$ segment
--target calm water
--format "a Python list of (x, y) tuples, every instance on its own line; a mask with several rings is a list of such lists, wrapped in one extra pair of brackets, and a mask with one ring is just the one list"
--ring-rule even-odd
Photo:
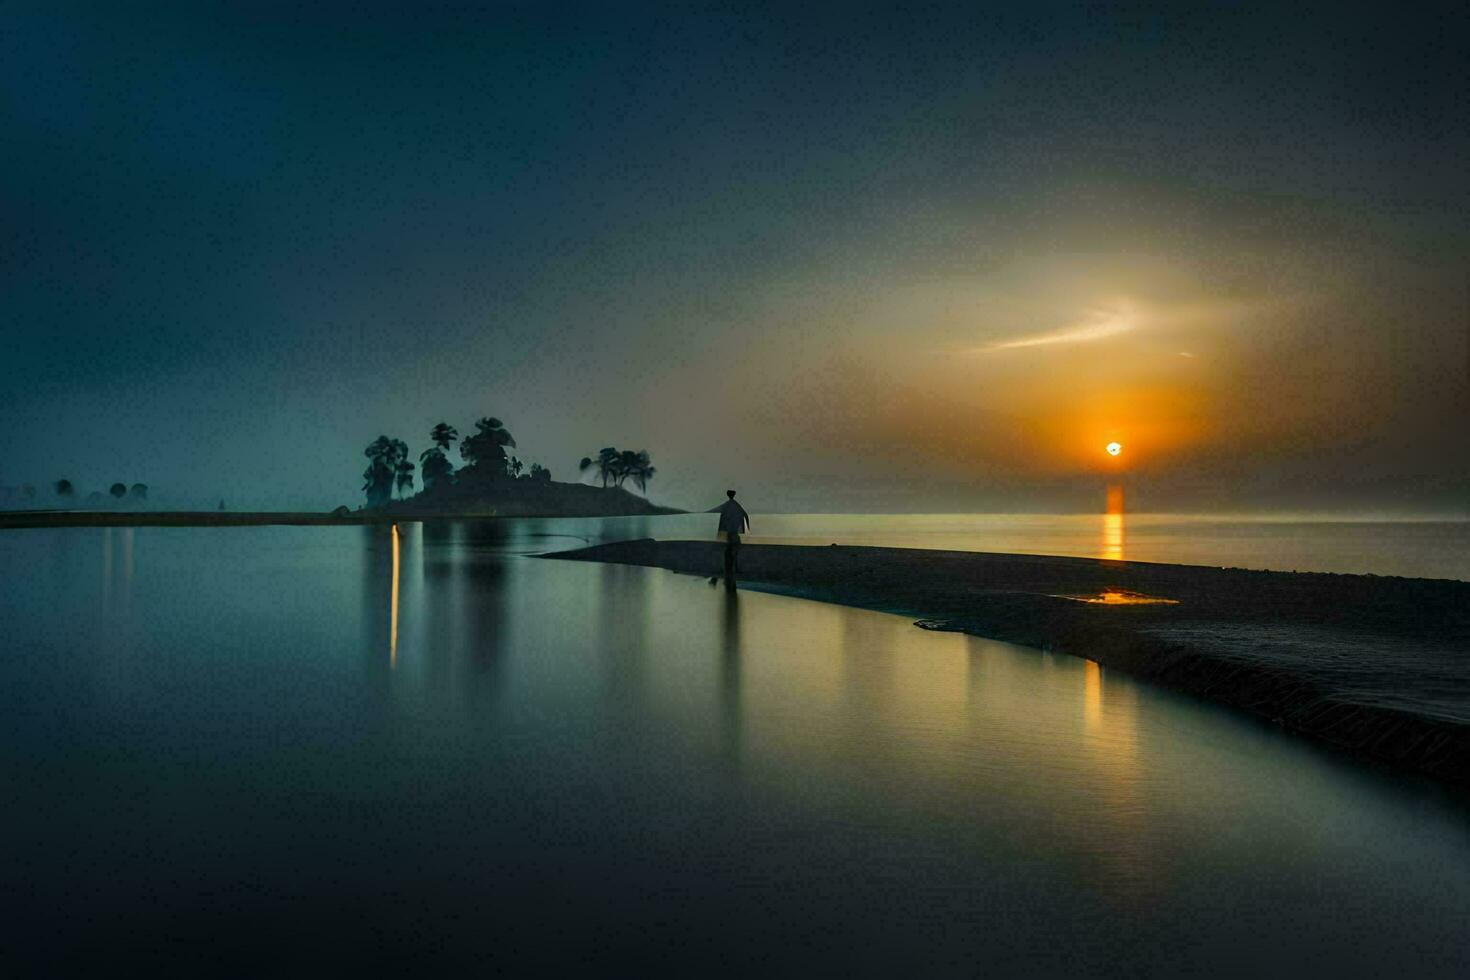
[(918, 628), (899, 617), (753, 593), (735, 595), (662, 571), (537, 560), (519, 555), (585, 537), (664, 533), (657, 521), (576, 521), (429, 528), (89, 529), (0, 533), (3, 876), (10, 902), (3, 956), (52, 968), (102, 959), (117, 972), (143, 963), (213, 967), (248, 973), (469, 966), (520, 973), (698, 973), (946, 975), (998, 969), (1031, 974), (1468, 975), (1470, 960), (1470, 810), (1462, 797), (1340, 759), (1232, 713), (1130, 682), (1083, 660)]

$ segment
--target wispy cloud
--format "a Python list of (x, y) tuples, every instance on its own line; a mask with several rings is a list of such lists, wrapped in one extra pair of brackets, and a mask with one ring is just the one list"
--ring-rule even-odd
[(1121, 298), (1094, 306), (1072, 323), (1054, 329), (1000, 339), (969, 350), (975, 354), (989, 354), (1009, 350), (1095, 342), (1137, 331), (1146, 331), (1150, 334), (1169, 335), (1181, 341), (1183, 349), (1174, 348), (1179, 357), (1193, 359), (1197, 354), (1185, 347), (1198, 332), (1253, 323), (1301, 305), (1306, 300), (1296, 296), (1282, 296), (1264, 300), (1239, 300), (1178, 302), (1163, 304)]
[(1002, 340), (976, 349), (976, 353), (990, 353), (1004, 350), (1062, 344), (1082, 343), (1104, 339), (1132, 331), (1137, 328), (1137, 318), (1127, 308), (1094, 310), (1079, 322), (1059, 329)]

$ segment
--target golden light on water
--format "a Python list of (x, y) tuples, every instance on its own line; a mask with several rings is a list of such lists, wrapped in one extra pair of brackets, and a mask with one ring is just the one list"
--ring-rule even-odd
[(1090, 660), (1084, 660), (1084, 719), (1086, 728), (1090, 735), (1101, 728), (1102, 709), (1101, 669), (1099, 664)]
[(1180, 601), (1164, 597), (1152, 596), (1127, 590), (1109, 588), (1093, 595), (1065, 596), (1060, 597), (1091, 604), (1110, 605), (1177, 605)]
[(1102, 557), (1108, 560), (1123, 560), (1124, 554), (1124, 522), (1122, 513), (1104, 515)]
[(1122, 485), (1114, 484), (1107, 487), (1106, 507), (1103, 519), (1101, 550), (1101, 557), (1108, 560), (1123, 560), (1125, 535), (1124, 516), (1124, 498)]
[(390, 627), (389, 635), (390, 643), (390, 669), (396, 668), (396, 651), (398, 631), (400, 548), (398, 528), (395, 522), (391, 528), (392, 578), (391, 586)]

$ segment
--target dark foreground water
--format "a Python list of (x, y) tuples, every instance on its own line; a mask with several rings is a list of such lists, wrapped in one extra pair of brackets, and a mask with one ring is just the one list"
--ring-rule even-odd
[(1224, 710), (1133, 683), (1083, 660), (914, 627), (899, 617), (753, 593), (733, 595), (663, 571), (537, 560), (516, 553), (578, 542), (535, 535), (648, 532), (629, 523), (523, 522), (500, 527), (11, 530), (0, 535), (0, 759), (6, 913), (0, 974), (104, 963), (117, 975), (141, 966), (263, 974), (464, 968), (514, 973), (974, 974), (1468, 975), (1470, 959), (1470, 811), (1462, 799), (1415, 780), (1376, 772)]

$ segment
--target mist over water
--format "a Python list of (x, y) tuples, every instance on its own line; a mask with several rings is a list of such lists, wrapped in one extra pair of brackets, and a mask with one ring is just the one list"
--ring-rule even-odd
[[(832, 544), (1049, 555), (1278, 570), (1387, 575), (1470, 580), (1470, 521), (1345, 519), (1254, 516), (1223, 517), (1194, 514), (1129, 514), (1117, 508), (1105, 513), (1061, 515), (1017, 514), (754, 514), (748, 542), (824, 546)], [(566, 535), (563, 539), (547, 538), (544, 550), (562, 550), (597, 541), (644, 537), (699, 540), (713, 537), (714, 516), (692, 514), (647, 518), (526, 521), (523, 526)]]
[(1135, 683), (1086, 661), (958, 635), (919, 631), (904, 618), (752, 592), (732, 594), (661, 570), (536, 560), (526, 554), (604, 537), (665, 535), (668, 518), (349, 528), (73, 529), (0, 535), (0, 614), (9, 627), (0, 680), (6, 777), (4, 878), (29, 898), (13, 924), (23, 952), (63, 966), (102, 948), (144, 960), (228, 958), (235, 969), (393, 964), (397, 952), (522, 971), (599, 963), (636, 972), (693, 960), (718, 972), (916, 969), (950, 975), (989, 965), (1040, 973), (1153, 972), (1192, 963), (1220, 972), (1389, 971), (1410, 960), (1420, 975), (1462, 975), (1470, 960), (1463, 924), (1470, 911), (1470, 811), (1457, 795), (1336, 757), (1236, 714)]
[[(659, 570), (542, 560), (536, 554), (624, 538), (712, 539), (712, 515), (351, 525), (355, 507), (409, 497), (433, 513), (658, 511), (568, 481), (636, 488), (660, 506), (704, 509), (737, 487), (757, 544), (858, 545), (1072, 556), (1104, 562), (1065, 619), (1057, 643), (1146, 599), (1182, 605), (1148, 642), (1209, 657), (1211, 689), (1285, 666), (1334, 692), (1303, 707), (1326, 727), (1413, 708), (1443, 731), (1466, 720), (1456, 585), (1310, 580), (1280, 622), (1268, 601), (1229, 622), (1201, 622), (1191, 597), (1130, 593), (1114, 562), (1151, 562), (1470, 580), (1470, 254), (1466, 58), (1470, 5), (1101, 4), (731, 5), (340, 4), (6, 4), (0, 39), (0, 508), (307, 513), (338, 526), (130, 527), (17, 528), (114, 519), (0, 514), (0, 876), (8, 902), (0, 975), (744, 975), (1470, 976), (1470, 799), (1339, 757), (1241, 715), (1136, 683), (1089, 660), (915, 628), (906, 618), (709, 585)], [(1369, 634), (1375, 616), (1315, 617), (1326, 594), (1416, 628), (1417, 640)], [(1196, 580), (1278, 585), (1274, 576), (1179, 574)], [(1405, 595), (1441, 596), (1440, 628)]]

